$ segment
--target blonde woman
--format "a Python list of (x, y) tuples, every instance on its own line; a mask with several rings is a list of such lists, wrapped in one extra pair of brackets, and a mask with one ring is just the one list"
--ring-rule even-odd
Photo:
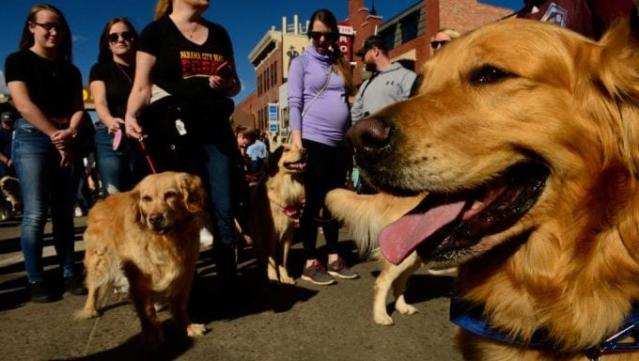
[(156, 8), (156, 19), (143, 30), (139, 38), (134, 84), (128, 101), (125, 119), (126, 132), (131, 137), (138, 139), (145, 133), (136, 116), (150, 101), (152, 85), (156, 85), (177, 98), (185, 105), (183, 109), (187, 132), (192, 141), (188, 150), (171, 169), (193, 173), (201, 176), (208, 188), (209, 209), (213, 224), (213, 233), (216, 241), (214, 252), (217, 263), (218, 276), (222, 278), (222, 284), (230, 285), (235, 275), (235, 256), (234, 247), (235, 235), (231, 178), (236, 144), (229, 120), (234, 105), (230, 97), (235, 96), (240, 89), (230, 37), (223, 27), (201, 17), (209, 6), (209, 0), (158, 0)]

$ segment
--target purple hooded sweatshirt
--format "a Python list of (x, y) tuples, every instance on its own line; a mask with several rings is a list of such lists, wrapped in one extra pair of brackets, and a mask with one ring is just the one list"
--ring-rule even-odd
[[(310, 46), (303, 54), (292, 60), (288, 76), (288, 97), (290, 122), (291, 130), (301, 130), (302, 138), (331, 146), (341, 145), (346, 131), (351, 125), (350, 113), (346, 97), (344, 80), (338, 73), (331, 71), (328, 85), (326, 89), (317, 99), (313, 100), (320, 91), (326, 82), (329, 72), (332, 68), (331, 56), (319, 54), (314, 47)], [(306, 107), (310, 107), (302, 120), (302, 113)]]

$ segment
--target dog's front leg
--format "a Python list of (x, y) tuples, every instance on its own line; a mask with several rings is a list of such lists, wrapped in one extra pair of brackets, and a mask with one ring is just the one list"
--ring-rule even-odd
[(154, 303), (146, 292), (140, 290), (140, 289), (137, 285), (131, 288), (130, 294), (136, 310), (136, 312), (140, 320), (142, 332), (142, 343), (145, 347), (154, 348), (158, 346), (164, 342), (164, 335), (158, 318), (155, 310)]
[(407, 303), (406, 303), (404, 295), (409, 277), (421, 266), (422, 260), (417, 254), (417, 252), (414, 252), (398, 266), (403, 270), (401, 273), (393, 283), (393, 289), (395, 300), (395, 309), (402, 314), (408, 315), (413, 314), (418, 312), (417, 308)]
[[(191, 288), (193, 280), (193, 277), (188, 277), (189, 279), (184, 281), (185, 285), (183, 289), (176, 295), (175, 295), (171, 301), (171, 313), (179, 328), (187, 331), (186, 332), (187, 336), (191, 337), (202, 336), (208, 331), (204, 324), (199, 324), (191, 323), (188, 313), (188, 300), (191, 292)], [(194, 274), (194, 270), (188, 270), (190, 274)]]
[(287, 271), (288, 257), (291, 246), (292, 240), (292, 232), (288, 232), (284, 237), (283, 236), (281, 249), (282, 253), (282, 261), (279, 267), (280, 281), (285, 284), (289, 284), (294, 285), (295, 283), (295, 279), (289, 275)]
[[(380, 256), (380, 262), (382, 269), (380, 274), (375, 282), (375, 290), (373, 312), (374, 316), (374, 320), (377, 324), (384, 325), (392, 325), (394, 320), (387, 314), (386, 304), (386, 300), (391, 287), (394, 286), (394, 292), (396, 297), (401, 296), (401, 301), (398, 297), (398, 304), (401, 309), (398, 309), (399, 312), (405, 311), (409, 311), (409, 308), (403, 306), (408, 306), (403, 299), (403, 294), (408, 276), (412, 273), (415, 267), (416, 259), (419, 259), (415, 251), (410, 256), (398, 265), (393, 265), (382, 256)], [(404, 280), (399, 280), (401, 276), (405, 275)], [(417, 262), (417, 267), (420, 265)]]

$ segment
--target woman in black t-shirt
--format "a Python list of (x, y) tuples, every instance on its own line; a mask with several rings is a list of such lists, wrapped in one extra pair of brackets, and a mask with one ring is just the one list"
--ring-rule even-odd
[(132, 186), (133, 179), (132, 170), (132, 159), (130, 145), (123, 135), (123, 126), (127, 100), (132, 86), (135, 69), (135, 57), (138, 35), (132, 24), (125, 18), (119, 17), (111, 20), (106, 24), (100, 39), (98, 61), (91, 69), (90, 76), (90, 88), (100, 122), (97, 127), (95, 136), (97, 165), (102, 181), (103, 194), (119, 191), (128, 191)]
[(45, 4), (33, 6), (26, 19), (18, 51), (8, 56), (5, 65), (5, 73), (7, 84), (15, 105), (22, 118), (17, 121), (14, 136), (13, 157), (23, 200), (23, 214), (20, 237), (30, 289), (31, 300), (35, 302), (51, 302), (59, 296), (43, 278), (42, 269), (43, 232), (50, 205), (53, 225), (54, 245), (62, 266), (66, 289), (75, 295), (84, 293), (81, 279), (74, 269), (74, 225), (73, 220), (78, 178), (73, 163), (74, 140), (83, 115), (82, 86), (81, 75), (77, 68), (71, 64), (71, 33), (63, 14), (55, 7)]
[(152, 85), (158, 86), (179, 99), (185, 106), (188, 119), (188, 131), (196, 145), (188, 156), (181, 157), (180, 170), (193, 172), (201, 176), (208, 188), (209, 209), (212, 216), (218, 274), (227, 285), (235, 273), (235, 262), (234, 243), (235, 239), (231, 176), (236, 148), (229, 118), (233, 110), (233, 101), (228, 98), (238, 94), (240, 86), (236, 72), (231, 42), (225, 28), (201, 18), (208, 5), (208, 1), (176, 0), (158, 0), (156, 8), (156, 19), (142, 31), (138, 47), (134, 85), (128, 101), (125, 122), (127, 134), (137, 140), (145, 133), (138, 122), (137, 114), (150, 101)]

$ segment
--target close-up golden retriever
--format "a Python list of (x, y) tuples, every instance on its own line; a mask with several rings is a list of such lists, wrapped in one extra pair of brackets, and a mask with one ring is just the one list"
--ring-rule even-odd
[(154, 304), (168, 302), (173, 317), (189, 337), (203, 335), (206, 330), (204, 325), (191, 323), (187, 311), (187, 305), (195, 272), (199, 249), (199, 233), (203, 224), (205, 192), (200, 178), (186, 173), (165, 172), (145, 177), (132, 191), (112, 195), (97, 203), (89, 213), (84, 238), (86, 245), (84, 264), (86, 269), (86, 285), (89, 291), (85, 307), (77, 314), (79, 318), (96, 317), (104, 298), (112, 288), (122, 286), (125, 276), (129, 284), (129, 293), (141, 323), (143, 344), (155, 347), (164, 340)]
[(303, 180), (303, 173), (305, 169), (305, 152), (288, 144), (284, 144), (276, 149), (269, 158), (265, 177), (258, 182), (252, 193), (249, 204), (248, 218), (242, 228), (249, 243), (253, 244), (256, 250), (258, 258), (265, 263), (269, 281), (286, 284), (295, 284), (295, 279), (288, 274), (287, 267), (288, 256), (293, 240), (294, 231), (299, 227), (299, 221), (305, 200), (305, 194)]
[(422, 259), (460, 267), (457, 295), (452, 299), (451, 318), (460, 328), (457, 341), (464, 358), (468, 360), (627, 360), (639, 360), (639, 352), (619, 352), (603, 342), (621, 331), (618, 341), (633, 341), (624, 331), (639, 294), (639, 41), (626, 22), (615, 25), (598, 43), (556, 26), (528, 20), (508, 20), (485, 26), (448, 44), (423, 67), (424, 80), (415, 98), (393, 105), (356, 124), (350, 134), (363, 175), (378, 189), (397, 194), (430, 194), (410, 215), (410, 222), (401, 218), (380, 232), (381, 253), (396, 264), (416, 250)]

